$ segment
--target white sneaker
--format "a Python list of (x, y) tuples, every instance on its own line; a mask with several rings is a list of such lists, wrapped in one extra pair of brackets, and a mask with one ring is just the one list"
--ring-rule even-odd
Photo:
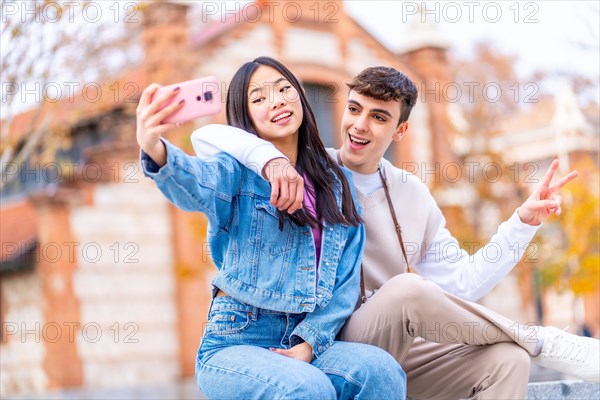
[(583, 380), (594, 382), (600, 382), (600, 341), (597, 339), (574, 335), (560, 330), (554, 327), (544, 327), (544, 341), (542, 351), (537, 357), (533, 357), (532, 360), (542, 367), (554, 369)]

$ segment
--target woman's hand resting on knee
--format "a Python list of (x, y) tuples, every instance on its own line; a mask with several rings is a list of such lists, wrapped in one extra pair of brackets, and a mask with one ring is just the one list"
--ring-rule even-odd
[(271, 351), (285, 356), (309, 363), (311, 363), (313, 359), (313, 354), (311, 345), (306, 342), (298, 344), (289, 349), (282, 349), (270, 348)]

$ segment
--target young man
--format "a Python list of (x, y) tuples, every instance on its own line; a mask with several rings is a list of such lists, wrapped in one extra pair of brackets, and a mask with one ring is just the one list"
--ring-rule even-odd
[[(418, 178), (394, 166), (382, 157), (392, 141), (400, 141), (407, 131), (409, 114), (417, 99), (417, 88), (403, 73), (389, 67), (372, 67), (363, 71), (348, 85), (350, 90), (341, 128), (342, 146), (339, 151), (331, 150), (329, 154), (353, 172), (367, 237), (363, 261), (364, 301), (348, 320), (340, 335), (342, 340), (375, 344), (391, 353), (407, 372), (408, 396), (418, 398), (474, 398), (513, 399), (525, 397), (531, 360), (541, 365), (596, 382), (600, 380), (599, 340), (579, 337), (551, 327), (523, 326), (473, 302), (489, 292), (516, 265), (515, 244), (521, 256), (542, 222), (551, 214), (560, 214), (561, 199), (555, 192), (576, 176), (575, 171), (550, 185), (559, 162), (553, 162), (539, 187), (511, 217), (499, 227), (497, 232), (483, 249), (469, 257), (445, 227), (444, 217), (427, 188)], [(191, 138), (200, 158), (224, 150), (270, 181), (272, 186), (271, 203), (291, 213), (302, 206), (303, 180), (276, 148), (254, 136), (229, 126), (209, 125), (196, 131)], [(492, 261), (484, 257), (489, 250), (499, 255)], [(285, 99), (278, 106), (285, 110)]]

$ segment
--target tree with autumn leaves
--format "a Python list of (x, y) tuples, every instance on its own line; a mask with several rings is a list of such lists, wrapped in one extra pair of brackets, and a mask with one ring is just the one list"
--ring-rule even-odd
[[(548, 223), (548, 227), (541, 232), (542, 239), (547, 239), (553, 246), (545, 245), (540, 242), (540, 259), (541, 263), (540, 270), (543, 285), (555, 288), (560, 291), (567, 289), (572, 290), (577, 296), (597, 292), (600, 288), (600, 176), (598, 166), (590, 157), (586, 157), (571, 165), (580, 172), (580, 176), (564, 188), (563, 193), (564, 211), (562, 215)], [(552, 234), (558, 236), (559, 240), (552, 240), (547, 237)]]
[[(116, 104), (127, 103), (127, 94), (140, 91), (121, 79), (122, 71), (139, 62), (142, 55), (139, 37), (141, 33), (143, 3), (98, 2), (87, 0), (78, 2), (40, 1), (6, 1), (2, 3), (1, 56), (2, 86), (0, 152), (0, 164), (2, 175), (0, 191), (13, 193), (22, 190), (22, 175), (19, 170), (37, 165), (61, 164), (64, 155), (73, 147), (72, 127), (76, 125), (89, 123), (90, 116), (100, 115), (103, 109), (114, 109)], [(108, 129), (115, 127), (117, 122), (103, 118), (99, 123)]]
[[(469, 182), (475, 193), (474, 200), (467, 207), (462, 221), (455, 222), (451, 229), (462, 242), (486, 243), (490, 233), (480, 221), (486, 221), (485, 215), (492, 210), (500, 221), (506, 219), (528, 196), (534, 182), (539, 178), (532, 180), (528, 166), (543, 172), (544, 166), (523, 163), (519, 165), (505, 162), (505, 149), (494, 145), (495, 138), (504, 133), (507, 121), (519, 114), (533, 114), (540, 109), (539, 102), (552, 100), (540, 90), (543, 84), (553, 77), (546, 73), (535, 73), (528, 77), (517, 77), (514, 66), (516, 59), (497, 50), (488, 42), (477, 47), (473, 57), (457, 63), (455, 78), (459, 85), (476, 82), (479, 88), (493, 85), (505, 95), (492, 98), (486, 91), (473, 91), (473, 97), (465, 97), (458, 105), (462, 113), (456, 126), (455, 149), (462, 163), (470, 163), (479, 166), (494, 164), (496, 168), (494, 176), (477, 173), (473, 174), (474, 180)], [(562, 214), (547, 221), (538, 233), (523, 259), (515, 269), (520, 284), (530, 286), (528, 290), (538, 297), (549, 288), (559, 291), (571, 290), (575, 296), (583, 296), (597, 300), (600, 289), (600, 212), (598, 151), (586, 152), (579, 152), (569, 155), (569, 170), (579, 170), (579, 177), (561, 189), (560, 194), (563, 198)], [(561, 77), (568, 80), (578, 93), (587, 93), (598, 84), (580, 76)], [(583, 107), (595, 117), (598, 113), (598, 104), (593, 101)], [(592, 128), (596, 135), (599, 128), (598, 119), (591, 117), (595, 124)], [(592, 334), (600, 334), (599, 327), (594, 327)], [(541, 300), (530, 298), (529, 302)], [(530, 185), (525, 182), (529, 177)]]

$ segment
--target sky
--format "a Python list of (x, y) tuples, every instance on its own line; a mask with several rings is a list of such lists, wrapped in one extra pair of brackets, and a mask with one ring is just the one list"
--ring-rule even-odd
[[(600, 72), (600, 53), (599, 14), (600, 6), (598, 1), (568, 1), (564, 0), (528, 1), (503, 0), (497, 1), (381, 1), (345, 0), (346, 11), (387, 47), (393, 50), (401, 46), (410, 25), (418, 21), (435, 22), (439, 29), (450, 42), (452, 54), (467, 58), (474, 44), (483, 40), (489, 40), (501, 51), (518, 56), (517, 72), (527, 73), (539, 69), (552, 72), (574, 71), (599, 80)], [(416, 9), (424, 3), (427, 13), (422, 16)], [(583, 50), (577, 43), (585, 43), (589, 49)]]

